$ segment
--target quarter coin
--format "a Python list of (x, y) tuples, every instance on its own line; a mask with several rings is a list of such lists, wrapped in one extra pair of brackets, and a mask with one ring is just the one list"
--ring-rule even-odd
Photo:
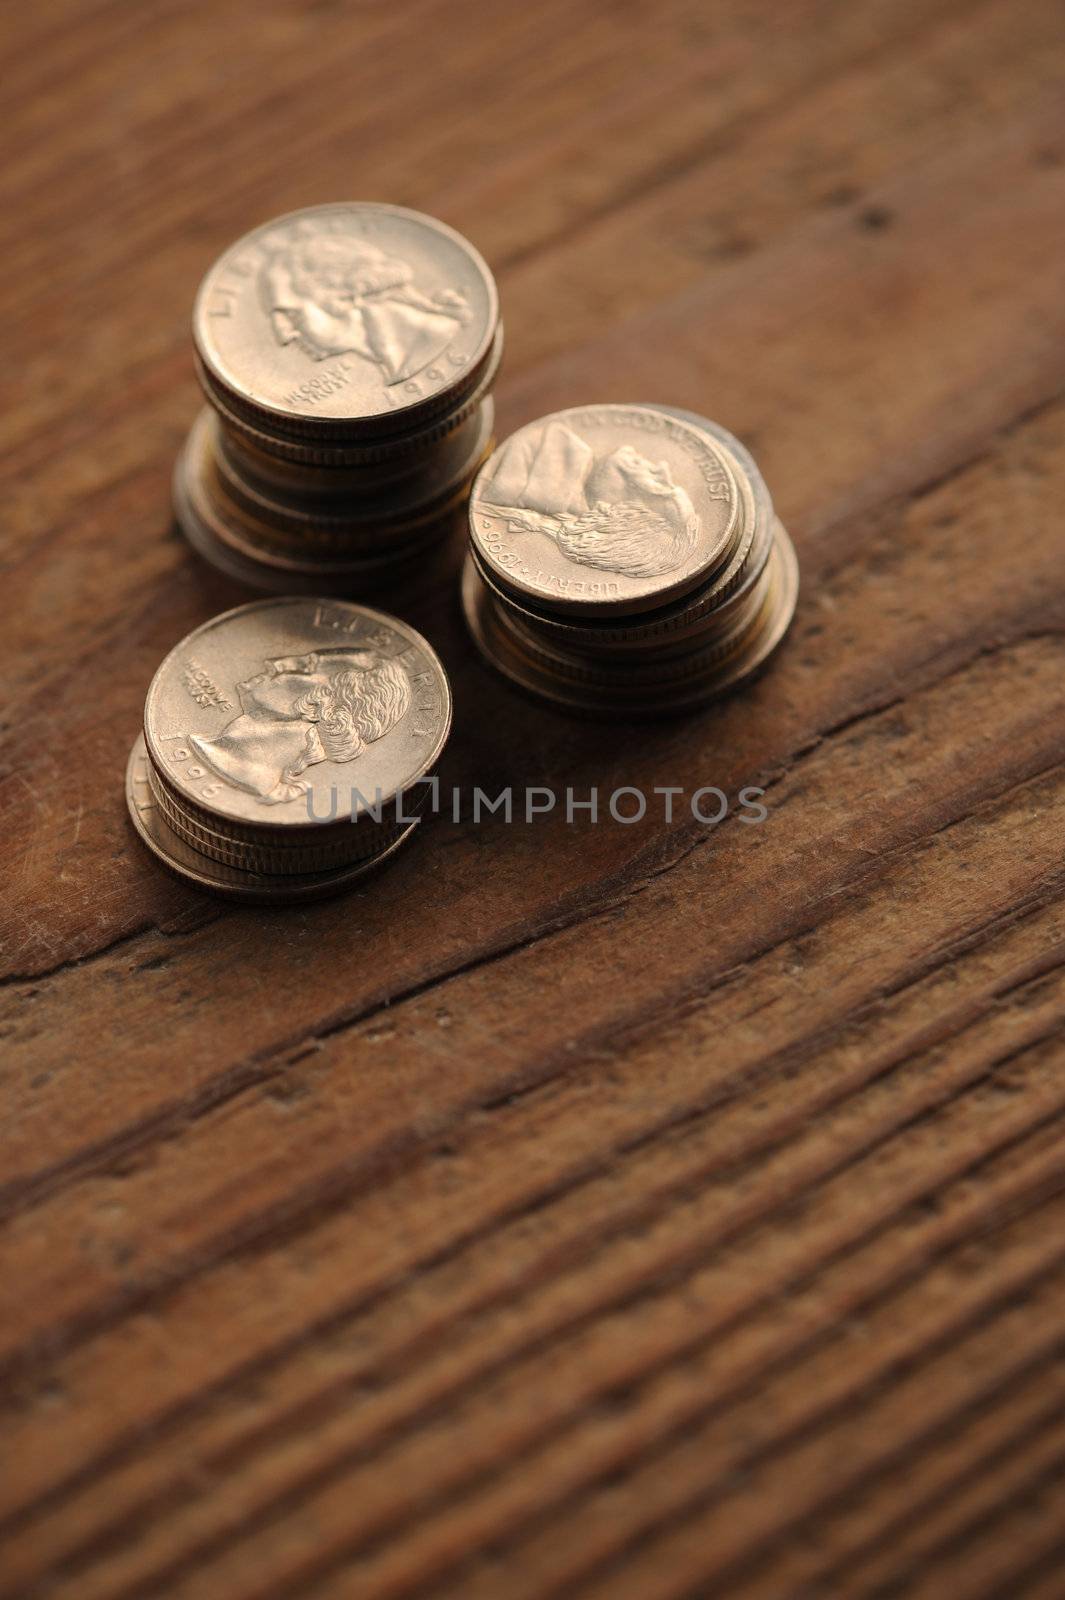
[(222, 254), (203, 281), (194, 310), (194, 341), (208, 384), (236, 413), (284, 435), (403, 433), (441, 404), (450, 410), (456, 390), (473, 385), (497, 333), (498, 301), (493, 277), (479, 253), (450, 226), (416, 211), (385, 204), (353, 202), (319, 206), (288, 214), (248, 233)]
[(131, 810), (142, 837), (174, 868), (189, 876), (189, 860), (208, 886), (239, 872), (255, 874), (257, 888), (280, 896), (300, 878), (318, 881), (324, 871), (345, 882), (351, 869), (371, 865), (411, 832), (427, 791), (420, 781), (430, 773), (449, 736), (452, 703), (448, 681), (436, 653), (412, 627), (382, 612), (344, 602), (286, 597), (240, 606), (200, 626), (169, 653), (153, 678), (144, 706), (143, 751), (131, 765)]

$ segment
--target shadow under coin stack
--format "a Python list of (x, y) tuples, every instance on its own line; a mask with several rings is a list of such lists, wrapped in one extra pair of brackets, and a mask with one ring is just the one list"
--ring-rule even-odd
[(170, 652), (156, 672), (146, 698), (143, 732), (133, 747), (127, 772), (127, 801), (135, 827), (154, 854), (180, 876), (222, 894), (258, 903), (311, 898), (341, 889), (391, 856), (412, 833), (431, 787), (423, 782), (444, 748), (451, 725), (451, 693), (436, 653), (413, 628), (386, 614), (340, 601), (282, 598), (256, 601), (223, 614), (198, 628)]
[(194, 423), (175, 470), (174, 495), (176, 518), (192, 545), (215, 566), (244, 582), (275, 592), (341, 592), (411, 576), (463, 524), (470, 481), (492, 446), (493, 408), (490, 392), (501, 359), (502, 337), (495, 283), (484, 260), (458, 233), (426, 215), (389, 205), (354, 203), (315, 207), (280, 218), (245, 236), (219, 258), (202, 283), (193, 316), (197, 371), (208, 404)]
[(471, 633), (486, 659), (517, 684), (558, 704), (591, 712), (658, 714), (697, 707), (747, 678), (766, 661), (792, 621), (799, 577), (794, 551), (749, 452), (724, 429), (692, 413), (664, 406), (603, 404), (562, 411), (522, 427), (488, 460), (474, 484), (469, 510), (470, 545), (463, 577), (463, 603)]

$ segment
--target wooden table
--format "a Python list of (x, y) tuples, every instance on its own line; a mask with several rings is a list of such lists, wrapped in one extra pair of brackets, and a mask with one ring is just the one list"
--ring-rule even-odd
[[(669, 0), (669, 4), (217, 3), (45, 0), (10, 27), (4, 176), (5, 538), (3, 1297), (4, 1600), (657, 1599), (1061, 1596), (1065, 1500), (1064, 777), (1065, 17), (1049, 0)], [(336, 197), (385, 198), (440, 214), (476, 240), (499, 275), (508, 335), (500, 431), (560, 405), (651, 398), (710, 413), (753, 447), (800, 552), (804, 590), (790, 640), (757, 686), (702, 716), (647, 725), (583, 723), (524, 700), (479, 664), (450, 591), (406, 612), (442, 650), (458, 705), (444, 786), (764, 787), (768, 822), (704, 827), (682, 806), (631, 825), (435, 818), (393, 867), (349, 896), (305, 910), (237, 910), (170, 879), (131, 835), (121, 785), (147, 682), (164, 652), (196, 623), (247, 596), (204, 570), (169, 525), (168, 474), (197, 403), (187, 323), (195, 284), (220, 247), (271, 214)]]

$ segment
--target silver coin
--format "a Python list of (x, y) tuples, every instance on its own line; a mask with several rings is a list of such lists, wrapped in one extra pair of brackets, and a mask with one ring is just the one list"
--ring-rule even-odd
[[(358, 580), (396, 586), (414, 554), (438, 546), (441, 552), (461, 530), (471, 479), (490, 447), (494, 408), (489, 397), (460, 428), (410, 464), (403, 480), (386, 486), (371, 481), (357, 494), (352, 483), (357, 469), (293, 469), (288, 463), (261, 457), (224, 430), (213, 412), (205, 407), (193, 426), (177, 463), (173, 492), (175, 512), (188, 539), (213, 565), (257, 588), (285, 592), (320, 593), (323, 582), (333, 589)], [(302, 494), (283, 475), (305, 471), (311, 482)]]
[(228, 612), (202, 625), (171, 651), (157, 671), (145, 701), (144, 732), (149, 759), (178, 802), (198, 808), (220, 831), (247, 824), (299, 842), (336, 823), (338, 794), (345, 815), (363, 816), (377, 801), (389, 802), (428, 773), (445, 745), (451, 722), (451, 690), (436, 653), (412, 627), (384, 613), (343, 602), (288, 597), (257, 601)]
[(215, 859), (192, 846), (171, 827), (155, 800), (149, 779), (150, 765), (143, 735), (139, 735), (130, 753), (126, 775), (126, 799), (131, 820), (141, 840), (165, 867), (196, 887), (241, 902), (264, 905), (315, 900), (339, 893), (390, 861), (419, 825), (411, 822), (377, 854), (318, 872), (276, 874), (243, 869)]
[(728, 454), (705, 430), (648, 406), (596, 405), (556, 413), (520, 428), (490, 457), (475, 481), (470, 504), (471, 540), (482, 563), (504, 589), (566, 615), (613, 616), (661, 607), (705, 581), (729, 554), (742, 522), (741, 496)]
[(647, 651), (611, 667), (600, 652), (564, 654), (517, 623), (514, 608), (484, 581), (471, 552), (467, 558), (462, 585), (463, 606), (471, 636), (488, 663), (525, 691), (572, 711), (595, 715), (663, 716), (693, 711), (746, 682), (762, 669), (786, 632), (794, 614), (798, 592), (798, 566), (792, 542), (778, 521), (767, 564), (722, 637), (711, 627), (682, 653)]
[(234, 412), (269, 431), (297, 437), (402, 432), (439, 407), (449, 408), (457, 391), (473, 384), (492, 347), (499, 316), (494, 278), (479, 254), (461, 235), (435, 219), (401, 207), (372, 203), (321, 205), (275, 219), (241, 238), (209, 269), (198, 295), (193, 317), (194, 338), (207, 383)]

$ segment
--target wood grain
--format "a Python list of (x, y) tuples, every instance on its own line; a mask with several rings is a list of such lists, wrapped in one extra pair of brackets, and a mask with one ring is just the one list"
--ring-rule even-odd
[[(8, 133), (3, 175), (5, 715), (0, 735), (2, 1028), (0, 1596), (7, 1600), (429, 1600), (641, 1600), (1059, 1595), (1065, 1501), (1065, 598), (1065, 407), (1063, 14), (1040, 0), (691, 3), (486, 6), (46, 0), (7, 41)], [(187, 318), (198, 276), (232, 236), (275, 212), (344, 195), (392, 199), (440, 214), (475, 238), (498, 272), (509, 341), (498, 397), (503, 431), (551, 407), (596, 399), (657, 399), (713, 414), (754, 448), (800, 551), (804, 588), (792, 636), (752, 689), (695, 718), (640, 727), (575, 721), (516, 696), (474, 658), (451, 591), (394, 603), (441, 648), (457, 698), (444, 785), (765, 787), (766, 825), (649, 816), (631, 827), (436, 819), (386, 874), (331, 904), (267, 914), (204, 899), (159, 871), (130, 834), (120, 790), (147, 680), (173, 641), (243, 593), (199, 567), (169, 525), (168, 473), (195, 406)]]

